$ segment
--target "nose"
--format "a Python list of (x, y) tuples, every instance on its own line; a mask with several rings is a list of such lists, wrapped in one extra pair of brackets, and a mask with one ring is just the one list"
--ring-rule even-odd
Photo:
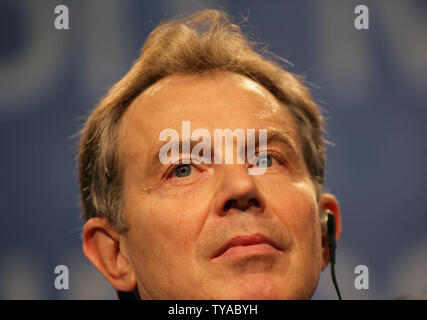
[(221, 184), (220, 184), (218, 193), (215, 200), (215, 212), (220, 216), (227, 215), (231, 210), (249, 211), (255, 213), (260, 213), (264, 212), (266, 204), (263, 196), (259, 190), (255, 182), (256, 176), (249, 175), (246, 165), (236, 164), (235, 165), (229, 164), (223, 165), (223, 172)]

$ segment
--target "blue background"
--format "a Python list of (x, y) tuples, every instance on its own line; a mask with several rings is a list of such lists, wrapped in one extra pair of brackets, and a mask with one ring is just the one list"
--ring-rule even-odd
[[(388, 299), (410, 294), (427, 295), (426, 179), (427, 135), (427, 2), (423, 1), (180, 1), (163, 0), (158, 1), (24, 1), (0, 0), (0, 139), (1, 153), (0, 206), (1, 222), (0, 245), (0, 299), (115, 299), (114, 290), (82, 254), (80, 236), (81, 222), (75, 157), (77, 153), (75, 136), (85, 117), (110, 86), (123, 76), (138, 56), (140, 48), (151, 30), (163, 20), (204, 8), (221, 8), (233, 16), (236, 22), (249, 18), (243, 29), (254, 39), (268, 43), (268, 48), (295, 64), (287, 70), (307, 76), (317, 102), (325, 109), (329, 134), (326, 138), (335, 145), (328, 147), (326, 188), (339, 197), (342, 211), (343, 229), (337, 252), (337, 275), (343, 297), (349, 299)], [(322, 276), (314, 299), (336, 299), (328, 268)], [(61, 264), (69, 266), (70, 290), (57, 290), (54, 286), (54, 267)], [(54, 9), (57, 4), (67, 4), (70, 16), (70, 30), (56, 30)], [(369, 7), (369, 30), (356, 31), (354, 7), (363, 3)], [(366, 265), (369, 269), (369, 290), (357, 290), (354, 285), (356, 265)]]

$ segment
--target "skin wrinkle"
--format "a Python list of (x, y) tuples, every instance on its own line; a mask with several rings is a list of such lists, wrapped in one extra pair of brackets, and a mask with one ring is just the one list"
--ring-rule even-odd
[[(292, 157), (290, 156), (297, 155), (298, 166), (292, 161), (288, 163), (295, 170), (301, 170), (305, 165), (304, 161), (300, 152), (292, 138), (289, 131), (283, 131), (280, 133), (276, 133), (275, 136), (283, 134), (287, 136), (287, 140), (290, 144), (291, 147), (295, 152), (290, 153), (286, 148), (283, 152), (287, 157)], [(160, 165), (159, 160), (156, 165), (151, 164), (152, 162), (150, 161), (150, 165), (145, 167), (145, 174), (141, 177), (149, 177), (153, 175)], [(154, 185), (141, 187), (143, 191), (152, 192), (150, 191), (158, 186)], [(153, 158), (153, 160), (157, 160), (158, 158), (157, 154), (158, 152), (156, 148), (156, 152), (152, 153), (150, 151), (148, 158)], [(215, 156), (215, 152), (214, 143), (213, 139), (211, 139), (212, 145), (211, 150), (212, 148), (212, 158), (216, 157)], [(271, 126), (266, 128), (271, 132), (279, 132), (279, 130)], [(223, 143), (223, 149), (222, 154), (224, 158), (225, 155), (225, 143)], [(269, 141), (269, 146), (274, 145), (277, 143)], [(192, 144), (196, 144), (199, 142), (192, 141)], [(255, 141), (258, 142), (258, 137), (255, 137)], [(141, 178), (142, 181), (146, 179)], [(211, 168), (211, 171), (215, 170)], [(222, 162), (224, 163), (224, 159)], [(182, 148), (179, 149), (182, 150)], [(236, 157), (233, 158), (236, 159)]]
[[(271, 217), (271, 214), (266, 218), (261, 217), (253, 218), (253, 214), (248, 214), (237, 212), (235, 212), (239, 220), (228, 220), (220, 231), (208, 228), (206, 231), (212, 235), (212, 243), (211, 247), (216, 248), (220, 246), (220, 244), (224, 243), (235, 235), (240, 234), (250, 234), (254, 232), (260, 232), (266, 234), (268, 234), (279, 243), (283, 244), (284, 250), (290, 250), (294, 244), (291, 237), (276, 226), (271, 224), (267, 219)], [(199, 251), (198, 254), (203, 255), (203, 251)], [(234, 213), (230, 212), (230, 216)]]
[[(270, 146), (269, 150), (275, 148), (271, 148), (272, 145), (278, 149), (288, 158), (296, 156), (299, 165), (303, 167), (303, 160), (301, 154), (297, 149), (293, 140), (290, 136), (289, 132), (280, 130), (273, 127), (268, 128), (267, 144)], [(145, 171), (145, 176), (150, 176), (158, 173), (158, 168), (161, 168), (158, 155), (160, 152), (160, 148), (155, 147), (156, 152), (150, 152), (148, 158), (151, 159), (147, 169)], [(199, 147), (199, 144), (204, 142), (194, 140), (189, 142), (190, 148), (190, 154), (186, 154), (182, 153), (182, 146), (183, 142), (180, 138), (178, 142), (181, 158), (172, 159), (174, 162), (183, 159), (189, 160), (191, 155), (193, 159), (192, 151), (195, 146)], [(213, 165), (217, 164), (214, 158), (217, 157), (215, 144), (218, 142), (214, 139), (210, 139), (212, 145), (208, 146), (211, 150), (211, 157), (208, 159), (211, 163), (206, 163), (206, 158), (202, 158), (202, 162), (198, 165)], [(233, 149), (234, 147), (233, 153), (234, 163), (236, 163), (238, 157), (244, 159), (246, 155), (247, 149), (247, 141), (244, 149), (237, 151), (236, 140), (234, 138)], [(222, 147), (221, 153), (223, 157), (221, 162), (227, 164), (224, 158), (226, 156), (225, 142), (221, 143)], [(259, 151), (260, 147), (258, 145), (259, 140), (257, 131), (255, 137), (255, 152)], [(292, 161), (288, 161), (290, 165), (294, 164), (295, 159), (292, 159)], [(164, 145), (170, 142), (170, 139), (162, 144)], [(281, 146), (283, 148), (277, 148), (277, 146)]]
[[(320, 244), (306, 243), (313, 240), (304, 234), (318, 228), (311, 224), (317, 208), (315, 201), (315, 189), (302, 158), (301, 145), (292, 116), (267, 90), (255, 83), (248, 85), (251, 80), (239, 75), (226, 73), (214, 77), (170, 76), (166, 82), (158, 81), (159, 88), (154, 84), (148, 94), (143, 93), (125, 112), (119, 133), (119, 147), (124, 163), (124, 181), (126, 213), (131, 228), (124, 238), (130, 255), (142, 298), (240, 298), (309, 297), (316, 286), (319, 272), (313, 269), (320, 265), (322, 260)], [(205, 165), (201, 171), (197, 170), (185, 179), (175, 178), (159, 181), (160, 173), (151, 177), (145, 175), (144, 164), (149, 163), (149, 151), (158, 146), (158, 134), (165, 127), (181, 131), (181, 120), (191, 120), (191, 129), (206, 128), (212, 133), (213, 128), (234, 129), (238, 126), (242, 128), (284, 128), (297, 151), (297, 157), (286, 168), (278, 163), (261, 176), (249, 176), (244, 165)], [(269, 256), (250, 255), (237, 259), (208, 260), (215, 250), (233, 236), (241, 234), (249, 234), (259, 232), (267, 235), (285, 248), (279, 255)], [(247, 192), (254, 192), (265, 201), (265, 208), (230, 209), (224, 216), (218, 215), (226, 200)], [(144, 115), (150, 106), (157, 106), (149, 112), (152, 120), (147, 121)], [(175, 102), (172, 109), (168, 103), (171, 98)], [(304, 277), (298, 275), (297, 270), (302, 268)], [(284, 147), (279, 147), (278, 151), (286, 154)]]
[[(288, 162), (288, 165), (292, 166), (292, 170), (298, 171), (302, 169), (305, 165), (301, 155), (292, 138), (289, 131), (282, 131), (279, 133), (275, 133), (272, 137), (283, 134), (287, 136), (287, 140), (290, 144), (290, 146), (294, 151), (291, 152), (287, 149), (281, 149), (287, 158), (297, 155), (297, 159)], [(160, 168), (160, 164), (157, 159), (158, 164), (156, 165), (151, 164), (151, 159), (150, 164), (142, 177), (149, 177), (154, 175), (156, 169)], [(150, 186), (143, 186), (141, 191), (151, 192), (154, 188), (159, 187), (154, 184)], [(150, 152), (148, 158), (158, 159), (157, 154), (158, 151), (154, 153), (154, 155)], [(270, 132), (279, 132), (279, 130), (273, 127), (269, 127), (266, 129)], [(213, 173), (215, 169), (213, 167), (220, 167), (215, 165), (212, 159), (212, 167), (208, 167), (210, 169), (209, 172)], [(213, 147), (214, 143), (212, 139), (212, 158), (216, 157), (215, 156), (215, 148)], [(269, 141), (270, 149), (272, 145), (280, 144), (273, 141)], [(223, 149), (222, 154), (225, 158), (225, 143), (223, 143)], [(258, 137), (255, 137), (255, 141), (258, 142)], [(193, 144), (197, 144), (198, 142), (191, 141)], [(295, 164), (294, 161), (298, 161), (298, 165)], [(164, 170), (165, 172), (168, 170)], [(179, 149), (182, 150), (182, 148)], [(233, 158), (236, 159), (236, 157)]]

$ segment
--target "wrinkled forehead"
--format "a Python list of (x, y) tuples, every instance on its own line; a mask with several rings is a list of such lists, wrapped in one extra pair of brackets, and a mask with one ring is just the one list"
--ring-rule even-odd
[(119, 135), (120, 152), (129, 155), (138, 152), (147, 152), (159, 143), (159, 134), (166, 129), (172, 129), (180, 132), (184, 121), (190, 121), (191, 129), (203, 128), (212, 133), (214, 129), (244, 129), (275, 128), (285, 130), (295, 140), (295, 144), (299, 145), (295, 122), (287, 107), (280, 102), (266, 89), (256, 82), (244, 76), (232, 73), (223, 73), (208, 75), (177, 75), (169, 76), (157, 82), (139, 95), (127, 109), (121, 120)]

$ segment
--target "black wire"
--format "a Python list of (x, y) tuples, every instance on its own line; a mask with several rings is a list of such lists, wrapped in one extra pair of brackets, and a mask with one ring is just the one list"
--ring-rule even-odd
[(331, 263), (330, 266), (332, 279), (335, 289), (337, 293), (338, 297), (339, 300), (343, 300), (342, 299), (338, 286), (335, 275), (335, 263)]

